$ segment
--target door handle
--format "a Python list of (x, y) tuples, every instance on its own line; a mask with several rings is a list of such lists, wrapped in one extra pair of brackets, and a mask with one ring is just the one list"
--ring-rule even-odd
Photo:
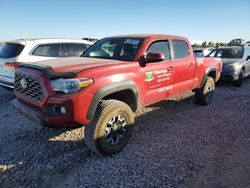
[(171, 66), (166, 70), (171, 71), (175, 69), (175, 67)]

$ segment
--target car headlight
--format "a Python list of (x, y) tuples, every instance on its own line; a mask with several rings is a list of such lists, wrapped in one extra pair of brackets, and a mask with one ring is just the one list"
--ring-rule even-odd
[(241, 69), (241, 65), (237, 63), (232, 63), (234, 64), (229, 64), (223, 67), (225, 71), (235, 71)]
[(235, 69), (234, 65), (229, 64), (229, 65), (224, 66), (223, 69), (225, 71), (234, 71)]
[(53, 80), (50, 82), (52, 87), (54, 91), (58, 92), (69, 93), (74, 93), (79, 91), (89, 86), (93, 83), (93, 80), (89, 78), (81, 78), (77, 79), (57, 79)]

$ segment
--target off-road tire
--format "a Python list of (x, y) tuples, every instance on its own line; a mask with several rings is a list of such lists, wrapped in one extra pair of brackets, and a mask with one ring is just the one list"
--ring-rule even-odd
[[(128, 105), (123, 102), (116, 100), (107, 100), (105, 101), (101, 101), (92, 120), (90, 124), (84, 127), (84, 135), (85, 143), (90, 150), (101, 156), (111, 155), (116, 153), (122, 150), (127, 144), (132, 134), (133, 125), (134, 121), (134, 115), (131, 109)], [(123, 117), (127, 124), (123, 128), (124, 132), (125, 132), (123, 136), (119, 142), (115, 144), (108, 143), (107, 138), (107, 128), (111, 119), (117, 117), (115, 116)], [(116, 135), (116, 130), (114, 132)]]
[(241, 87), (244, 77), (244, 72), (242, 69), (239, 75), (239, 78), (237, 80), (233, 81), (233, 86), (236, 87)]
[(207, 77), (204, 84), (200, 88), (195, 91), (195, 102), (196, 104), (204, 106), (210, 104), (212, 100), (215, 88), (215, 82), (213, 78), (211, 77)]

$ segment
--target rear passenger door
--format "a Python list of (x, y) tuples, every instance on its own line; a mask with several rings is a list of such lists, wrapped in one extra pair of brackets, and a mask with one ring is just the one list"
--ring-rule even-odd
[(170, 95), (173, 88), (173, 72), (174, 70), (170, 67), (172, 66), (171, 61), (170, 50), (169, 41), (167, 40), (158, 40), (160, 41), (155, 41), (150, 44), (146, 52), (146, 54), (150, 53), (151, 52), (160, 52), (164, 54), (164, 61), (158, 62), (147, 63), (145, 67), (141, 67), (142, 83), (142, 90), (143, 94), (142, 103), (145, 106), (165, 99)]
[(194, 84), (194, 80), (196, 67), (195, 60), (194, 56), (191, 56), (189, 50), (190, 48), (186, 41), (177, 39), (173, 39), (172, 41), (171, 39), (171, 45), (173, 57), (173, 64), (175, 69), (174, 84), (174, 93), (176, 94), (192, 89)]

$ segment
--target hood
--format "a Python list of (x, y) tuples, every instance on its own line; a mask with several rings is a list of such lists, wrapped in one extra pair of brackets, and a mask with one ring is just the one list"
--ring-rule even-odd
[(232, 58), (221, 58), (221, 63), (222, 61), (223, 65), (226, 65), (233, 64), (240, 61), (242, 59)]
[(128, 62), (116, 60), (101, 59), (95, 58), (75, 57), (71, 57), (69, 58), (64, 58), (52, 60), (42, 61), (34, 63), (31, 63), (34, 65), (48, 66), (52, 68), (54, 72), (58, 73), (69, 72), (77, 73), (87, 69), (103, 66), (113, 65), (120, 64), (124, 64)]

